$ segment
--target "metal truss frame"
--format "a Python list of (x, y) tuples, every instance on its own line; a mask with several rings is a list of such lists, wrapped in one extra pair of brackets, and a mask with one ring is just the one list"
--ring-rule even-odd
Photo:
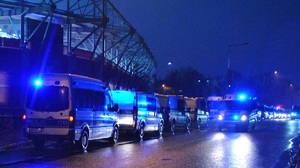
[[(42, 23), (52, 23), (61, 25), (64, 31), (64, 46), (67, 47), (67, 53), (71, 56), (76, 49), (90, 51), (91, 55), (88, 59), (92, 60), (96, 60), (103, 56), (113, 64), (117, 68), (121, 68), (124, 72), (129, 74), (135, 78), (141, 78), (144, 83), (153, 83), (155, 70), (157, 64), (150, 50), (142, 37), (120, 13), (109, 0), (22, 0), (1, 0), (0, 5), (0, 29), (12, 38), (20, 39), (21, 43), (20, 46), (25, 47), (40, 25), (30, 35), (27, 30), (28, 25), (27, 20), (29, 19), (38, 20)], [(45, 37), (47, 32), (45, 30)]]

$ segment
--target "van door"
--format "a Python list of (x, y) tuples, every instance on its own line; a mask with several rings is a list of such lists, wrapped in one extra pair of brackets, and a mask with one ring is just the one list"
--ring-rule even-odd
[(107, 100), (107, 95), (102, 91), (97, 91), (99, 92), (94, 92), (94, 95), (92, 96), (96, 96), (93, 108), (93, 125), (92, 139), (107, 138), (111, 136), (112, 131), (113, 121), (114, 121), (112, 115), (108, 110)]
[[(142, 122), (146, 122), (146, 127), (148, 126), (147, 120), (149, 112), (148, 113), (148, 109), (147, 105), (148, 107), (147, 97), (146, 95), (141, 93), (137, 93), (136, 95), (137, 113), (136, 126), (137, 126)], [(148, 128), (144, 128), (146, 129)]]
[(154, 131), (158, 130), (158, 125), (160, 118), (158, 117), (157, 100), (155, 97), (147, 97), (147, 104), (148, 116), (146, 120), (147, 126), (149, 130)]
[(117, 112), (112, 110), (114, 105), (108, 92), (105, 91), (104, 94), (105, 98), (103, 99), (105, 99), (104, 106), (104, 110), (105, 116), (104, 121), (106, 129), (107, 136), (110, 137), (115, 125), (118, 119)]
[(187, 110), (186, 112), (187, 108), (186, 110), (186, 104), (184, 99), (178, 99), (177, 106), (178, 104), (178, 110), (179, 112), (177, 114), (178, 123), (185, 124), (186, 122), (186, 118), (187, 118), (186, 114)]

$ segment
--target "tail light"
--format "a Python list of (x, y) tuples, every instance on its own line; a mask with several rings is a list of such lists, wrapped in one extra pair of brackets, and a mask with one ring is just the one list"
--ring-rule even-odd
[(71, 112), (70, 110), (69, 119), (69, 127), (71, 128), (75, 126), (75, 112), (73, 109)]
[(135, 127), (136, 123), (135, 125), (136, 121), (137, 116), (136, 116), (134, 113), (133, 118), (132, 128), (136, 128)]
[(73, 116), (69, 116), (69, 122), (73, 122), (74, 121), (74, 117)]
[(23, 120), (26, 120), (27, 117), (26, 114), (23, 114), (22, 117)]

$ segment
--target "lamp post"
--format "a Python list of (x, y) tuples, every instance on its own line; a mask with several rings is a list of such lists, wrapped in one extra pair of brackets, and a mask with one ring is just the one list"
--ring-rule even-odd
[(228, 49), (228, 69), (230, 69), (230, 64), (231, 62), (230, 63), (231, 59), (230, 61), (231, 57), (230, 59), (231, 55), (231, 47), (235, 47), (242, 46), (249, 44), (248, 42), (244, 42), (246, 43), (233, 44), (229, 44), (227, 45)]
[(169, 84), (172, 92), (173, 92), (174, 95), (174, 77), (173, 62), (171, 61), (169, 62), (168, 63), (168, 67), (170, 67), (171, 79), (171, 83)]
[(227, 78), (228, 82), (227, 89), (228, 94), (230, 92), (230, 88), (232, 88), (232, 83), (231, 79), (232, 80), (231, 65), (231, 49), (232, 47), (236, 47), (243, 46), (249, 44), (249, 42), (244, 42), (246, 43), (231, 44), (229, 44), (227, 45), (228, 49), (228, 71)]

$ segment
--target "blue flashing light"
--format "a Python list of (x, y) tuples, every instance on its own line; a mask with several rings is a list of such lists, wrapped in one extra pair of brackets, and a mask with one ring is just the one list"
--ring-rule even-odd
[(247, 95), (245, 94), (239, 94), (237, 98), (239, 99), (237, 100), (244, 101), (245, 101), (247, 97)]
[(235, 120), (239, 120), (240, 116), (239, 118), (239, 115), (234, 115), (233, 118)]
[(40, 87), (44, 84), (43, 83), (41, 79), (38, 79), (34, 80), (34, 86), (39, 87)]

